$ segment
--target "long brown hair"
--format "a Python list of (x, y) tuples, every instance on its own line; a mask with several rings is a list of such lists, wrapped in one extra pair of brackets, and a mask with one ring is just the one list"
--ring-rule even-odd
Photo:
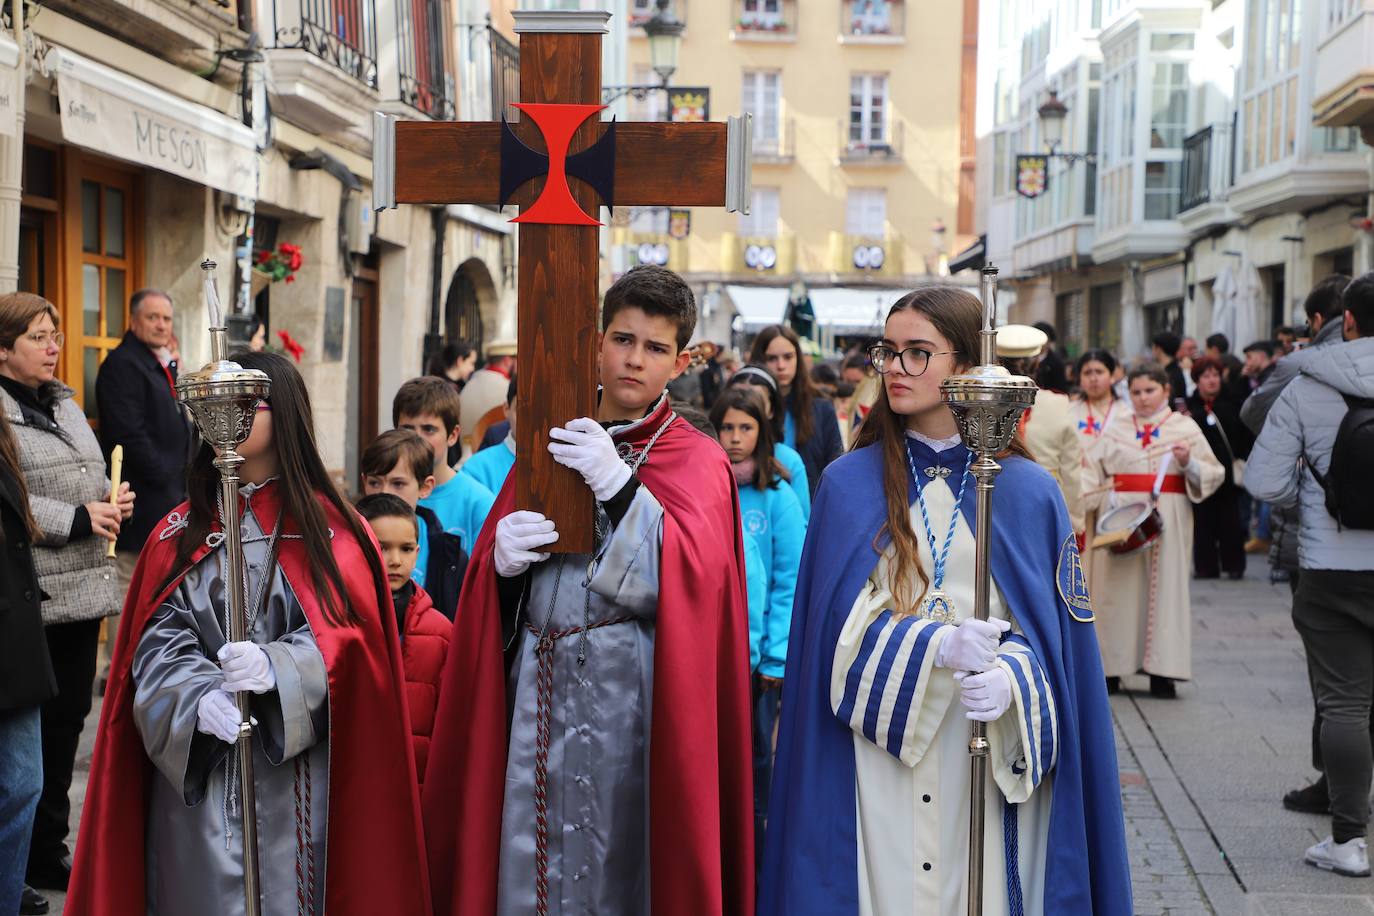
[[(883, 551), (885, 542), (891, 542), (894, 554), (892, 590), (897, 613), (911, 613), (931, 585), (929, 575), (921, 563), (917, 535), (910, 522), (909, 469), (906, 447), (907, 417), (894, 412), (889, 402), (885, 385), (880, 385), (878, 398), (861, 427), (851, 449), (877, 444), (881, 450), (887, 519), (874, 540), (874, 550)], [(915, 291), (899, 299), (890, 309), (887, 318), (904, 311), (913, 310), (923, 315), (948, 342), (955, 353), (956, 371), (971, 365), (977, 358), (984, 307), (973, 294), (954, 286), (930, 286)], [(1007, 452), (1030, 458), (1018, 431)], [(914, 581), (920, 581), (920, 588), (912, 598)]]
[[(345, 500), (323, 465), (315, 442), (313, 413), (308, 392), (299, 373), (285, 357), (269, 352), (239, 352), (230, 357), (246, 368), (263, 370), (271, 380), (270, 398), (273, 447), (277, 450), (281, 506), (299, 529), (306, 551), (311, 579), (326, 618), (335, 625), (357, 624), (361, 619), (347, 602), (345, 584), (331, 547), (329, 525), (319, 498), (324, 499), (337, 511), (347, 530), (359, 544), (370, 568), (380, 606), (389, 608), (389, 590), (378, 552), (369, 547), (370, 540), (354, 508)], [(173, 578), (188, 566), (196, 547), (203, 542), (218, 514), (216, 498), (220, 487), (220, 473), (213, 467), (214, 452), (203, 439), (187, 470), (188, 526), (181, 534), (171, 574)]]
[(796, 427), (796, 441), (798, 446), (809, 440), (815, 432), (815, 427), (812, 404), (819, 395), (804, 364), (801, 340), (794, 330), (784, 325), (770, 325), (758, 333), (751, 346), (750, 363), (767, 366), (766, 352), (770, 344), (779, 337), (786, 339), (793, 347), (796, 353), (796, 371), (789, 393), (784, 399), (784, 407), (792, 414)]
[(784, 467), (775, 459), (773, 433), (764, 404), (763, 395), (750, 385), (728, 386), (714, 403), (710, 416), (713, 426), (719, 430), (728, 411), (732, 409), (745, 413), (755, 421), (759, 429), (753, 456), (756, 466), (753, 484), (761, 491), (776, 487), (780, 480), (788, 480), (790, 476)]
[[(0, 473), (7, 475), (13, 480), (19, 500), (24, 523), (31, 542), (40, 536), (40, 531), (31, 513), (27, 488), (19, 458), (17, 444), (13, 436), (12, 429), (3, 410), (0, 410)], [(0, 543), (4, 542), (4, 530), (0, 527)]]

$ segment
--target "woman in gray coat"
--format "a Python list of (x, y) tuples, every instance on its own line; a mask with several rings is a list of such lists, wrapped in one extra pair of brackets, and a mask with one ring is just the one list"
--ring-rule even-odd
[(71, 863), (65, 843), (69, 813), (68, 793), (79, 738), (91, 701), (101, 618), (118, 612), (122, 600), (113, 561), (106, 559), (107, 544), (117, 537), (121, 521), (131, 515), (135, 495), (122, 485), (116, 505), (110, 504), (110, 487), (100, 447), (71, 389), (54, 378), (63, 341), (56, 308), (42, 297), (28, 293), (0, 294), (0, 407), (11, 425), (21, 468), (27, 483), (31, 513), (40, 531), (32, 554), (42, 590), (49, 598), (42, 603), (42, 615), (59, 693), (43, 704), (41, 718), (44, 784), (35, 819), (27, 871), (30, 885), (64, 890)]

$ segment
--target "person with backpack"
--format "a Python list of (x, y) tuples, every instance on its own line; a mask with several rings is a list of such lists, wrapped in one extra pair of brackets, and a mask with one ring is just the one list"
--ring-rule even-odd
[(1374, 452), (1374, 275), (1371, 271), (1354, 280), (1344, 292), (1343, 342), (1324, 347), (1321, 358), (1305, 362), (1300, 375), (1283, 390), (1267, 417), (1247, 468), (1246, 483), (1254, 497), (1280, 506), (1300, 506), (1299, 561), (1301, 571), (1292, 615), (1305, 647), (1321, 726), (1320, 742), (1330, 799), (1332, 834), (1305, 852), (1306, 863), (1352, 877), (1370, 876), (1366, 841), (1369, 793), (1374, 764), (1369, 731), (1370, 710), (1374, 700), (1374, 482), (1368, 474), (1368, 455)]

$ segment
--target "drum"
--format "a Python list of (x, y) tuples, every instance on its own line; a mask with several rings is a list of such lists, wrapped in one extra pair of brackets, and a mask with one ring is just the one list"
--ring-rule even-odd
[(1162, 535), (1164, 528), (1162, 517), (1153, 502), (1132, 502), (1117, 507), (1106, 512), (1098, 522), (1094, 547), (1107, 547), (1113, 554), (1126, 555), (1153, 545)]

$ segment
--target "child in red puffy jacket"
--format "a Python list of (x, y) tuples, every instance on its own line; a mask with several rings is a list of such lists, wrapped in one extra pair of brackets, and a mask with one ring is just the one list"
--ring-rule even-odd
[(415, 513), (405, 501), (394, 495), (379, 492), (360, 499), (356, 505), (359, 512), (369, 523), (380, 544), (401, 637), (402, 659), (418, 782), (423, 785), (427, 757), (437, 709), (441, 677), (451, 633), (452, 622), (433, 607), (429, 594), (411, 579), (418, 551), (419, 523)]

